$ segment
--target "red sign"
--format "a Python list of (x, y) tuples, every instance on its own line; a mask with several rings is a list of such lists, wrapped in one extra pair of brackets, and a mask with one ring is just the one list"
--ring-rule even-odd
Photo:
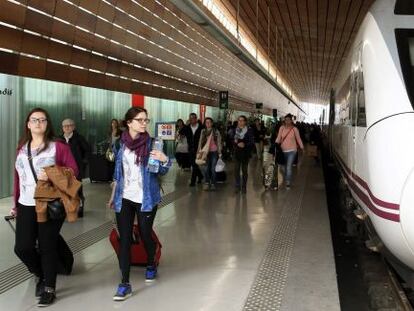
[(132, 94), (131, 102), (131, 106), (134, 107), (144, 107), (144, 96), (140, 94)]
[(204, 123), (205, 116), (206, 112), (206, 106), (202, 104), (198, 107), (200, 107), (200, 114), (199, 112), (201, 122)]

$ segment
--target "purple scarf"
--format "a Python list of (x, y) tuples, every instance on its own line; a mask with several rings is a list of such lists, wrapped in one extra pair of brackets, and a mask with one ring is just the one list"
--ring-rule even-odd
[(132, 138), (129, 133), (129, 131), (124, 131), (121, 136), (121, 140), (125, 145), (127, 147), (131, 150), (135, 151), (135, 153), (137, 157), (136, 163), (139, 164), (144, 164), (145, 166), (145, 159), (148, 155), (147, 144), (149, 136), (148, 132), (138, 134), (137, 138), (133, 139)]

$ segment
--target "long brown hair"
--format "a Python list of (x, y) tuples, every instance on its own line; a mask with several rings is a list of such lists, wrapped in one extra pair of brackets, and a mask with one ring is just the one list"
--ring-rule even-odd
[(30, 120), (31, 115), (34, 113), (39, 112), (44, 114), (47, 120), (47, 125), (43, 140), (44, 140), (44, 146), (40, 151), (39, 149), (39, 153), (45, 150), (49, 147), (50, 142), (55, 141), (55, 134), (53, 128), (52, 122), (49, 114), (45, 109), (39, 108), (35, 108), (30, 111), (25, 120), (24, 124), (24, 128), (22, 132), (23, 134), (19, 142), (17, 150), (18, 149), (19, 150), (28, 142), (33, 140), (32, 135), (30, 130), (27, 126)]
[(120, 136), (121, 132), (120, 125), (118, 120), (114, 118), (114, 119), (111, 120), (109, 132), (109, 136), (112, 136), (113, 129), (112, 127), (112, 123), (115, 122), (116, 122), (116, 136)]

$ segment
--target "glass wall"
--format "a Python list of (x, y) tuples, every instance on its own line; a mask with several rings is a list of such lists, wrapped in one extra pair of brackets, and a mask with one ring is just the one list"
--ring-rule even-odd
[(0, 152), (0, 174), (1, 178), (0, 185), (0, 197), (5, 197), (12, 194), (13, 171), (16, 147), (23, 128), (23, 121), (28, 112), (35, 107), (45, 108), (50, 114), (56, 134), (61, 134), (61, 121), (65, 118), (70, 118), (75, 121), (78, 130), (90, 143), (92, 147), (96, 150), (96, 143), (106, 139), (110, 128), (110, 119), (115, 118), (120, 119), (131, 104), (131, 95), (122, 93), (43, 80), (0, 74), (0, 90), (9, 90), (0, 96), (0, 140), (3, 147)]
[[(0, 140), (2, 147), (0, 151), (0, 198), (10, 196), (12, 192), (16, 146), (22, 131), (24, 118), (31, 109), (38, 107), (46, 109), (50, 114), (56, 134), (61, 135), (61, 123), (63, 119), (70, 118), (75, 121), (77, 129), (91, 144), (93, 151), (97, 149), (96, 144), (108, 139), (111, 118), (122, 119), (125, 113), (131, 106), (132, 99), (130, 94), (73, 85), (57, 82), (0, 74)], [(151, 135), (155, 135), (155, 126), (157, 122), (174, 122), (180, 118), (186, 122), (190, 113), (200, 114), (199, 105), (176, 101), (149, 97), (145, 97), (144, 102), (145, 107), (148, 111), (151, 122), (149, 129)], [(205, 117), (212, 117), (215, 121), (224, 120), (226, 111), (207, 106)], [(169, 140), (166, 144), (166, 151), (171, 157), (174, 153), (174, 142)], [(231, 119), (236, 120), (238, 115), (249, 114), (235, 110)]]

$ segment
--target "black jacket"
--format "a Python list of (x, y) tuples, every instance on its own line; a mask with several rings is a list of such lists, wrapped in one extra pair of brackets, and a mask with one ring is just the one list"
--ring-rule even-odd
[[(70, 146), (72, 154), (74, 157), (76, 162), (79, 169), (79, 172), (78, 179), (80, 179), (84, 178), (85, 172), (86, 167), (90, 152), (91, 151), (90, 146), (86, 139), (75, 130), (72, 137), (70, 138), (68, 143)], [(66, 142), (64, 135), (60, 137)]]
[(264, 139), (266, 135), (266, 128), (262, 127), (261, 126), (260, 130), (255, 126), (257, 125), (253, 125), (252, 127), (252, 131), (254, 136), (254, 142), (256, 143), (260, 143), (258, 142), (264, 141)]
[(201, 133), (202, 129), (204, 128), (200, 121), (199, 123), (199, 128), (195, 131), (194, 135), (191, 128), (191, 125), (188, 125), (182, 128), (179, 133), (186, 136), (189, 150), (189, 153), (194, 155), (197, 151)]

